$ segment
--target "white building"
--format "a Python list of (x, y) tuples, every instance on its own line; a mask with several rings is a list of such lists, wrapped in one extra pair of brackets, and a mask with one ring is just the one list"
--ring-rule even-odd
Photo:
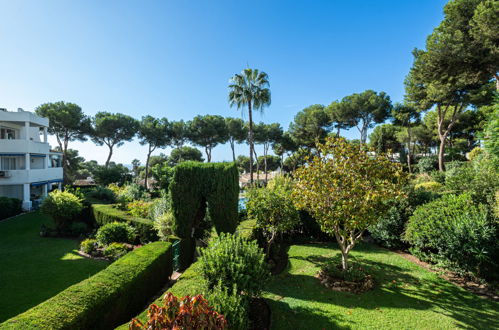
[(32, 113), (20, 109), (16, 112), (11, 112), (0, 107), (0, 196), (22, 199), (24, 209), (29, 210), (40, 202), (47, 193), (55, 188), (60, 189), (63, 177), (62, 160), (62, 154), (57, 152), (51, 152), (49, 143), (47, 141), (47, 131), (50, 121), (46, 118), (39, 117)]

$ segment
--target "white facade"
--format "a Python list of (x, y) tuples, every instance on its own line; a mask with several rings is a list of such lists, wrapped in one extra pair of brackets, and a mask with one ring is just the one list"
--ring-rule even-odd
[(57, 152), (51, 152), (47, 139), (48, 119), (39, 117), (32, 113), (20, 109), (16, 112), (11, 112), (0, 108), (0, 196), (22, 199), (24, 210), (29, 210), (43, 199), (47, 193), (56, 187), (60, 189), (63, 177), (62, 160), (62, 154)]

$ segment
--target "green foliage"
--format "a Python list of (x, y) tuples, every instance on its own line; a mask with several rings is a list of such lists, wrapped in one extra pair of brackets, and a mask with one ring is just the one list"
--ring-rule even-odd
[(171, 168), (181, 163), (186, 161), (190, 161), (203, 162), (204, 160), (202, 154), (200, 150), (196, 148), (188, 146), (184, 146), (182, 147), (176, 148), (172, 150), (168, 159), (168, 163)]
[(496, 100), (494, 111), (489, 117), (486, 126), (484, 130), (484, 146), (486, 151), (493, 157), (499, 160), (499, 102)]
[(189, 124), (189, 130), (188, 135), (190, 139), (194, 144), (205, 148), (208, 163), (211, 162), (211, 157), (212, 149), (218, 145), (227, 142), (228, 138), (228, 131), (224, 117), (217, 115), (204, 115), (206, 116), (197, 115)]
[(167, 163), (160, 163), (162, 164), (157, 164), (153, 166), (152, 166), (151, 170), (152, 176), (155, 179), (157, 187), (163, 190), (168, 190), (171, 179), (173, 172), (173, 168)]
[(173, 230), (172, 230), (174, 223), (175, 219), (172, 212), (170, 211), (166, 211), (159, 216), (154, 219), (154, 228), (157, 230), (159, 238), (164, 241), (167, 241), (173, 234)]
[(131, 180), (131, 177), (129, 169), (121, 164), (115, 164), (114, 162), (110, 162), (107, 167), (105, 166), (97, 166), (92, 174), (93, 177), (96, 183), (103, 186), (106, 186), (110, 184), (115, 184), (122, 185)]
[(97, 224), (100, 226), (110, 223), (117, 222), (122, 222), (127, 223), (135, 228), (141, 242), (144, 243), (157, 240), (158, 239), (156, 231), (154, 228), (154, 222), (151, 220), (131, 216), (126, 212), (118, 209), (116, 205), (110, 204), (92, 204), (92, 210), (93, 216)]
[(82, 212), (83, 206), (81, 199), (80, 199), (72, 193), (55, 190), (49, 194), (43, 201), (41, 205), (41, 212), (50, 216), (54, 219), (55, 226), (58, 231), (67, 229), (76, 216)]
[(88, 232), (88, 227), (86, 223), (82, 222), (72, 222), (69, 226), (69, 232), (70, 232), (72, 236), (79, 237), (83, 235)]
[(171, 207), (175, 220), (173, 228), (174, 233), (181, 238), (190, 238), (192, 233), (192, 229), (204, 219), (206, 204), (207, 203), (209, 209), (209, 213), (217, 232), (234, 232), (237, 225), (238, 217), (238, 206), (239, 188), (238, 179), (239, 175), (235, 164), (231, 163), (207, 163), (185, 162), (175, 167), (173, 177), (170, 186), (170, 192), (172, 204)]
[(148, 202), (140, 200), (136, 200), (127, 204), (127, 207), (129, 214), (135, 217), (146, 218), (150, 217), (149, 216), (149, 211), (152, 205), (152, 202)]
[(104, 256), (111, 259), (112, 260), (116, 260), (127, 254), (129, 250), (125, 245), (121, 243), (113, 242), (104, 248), (103, 252)]
[(261, 292), (265, 284), (269, 277), (269, 271), (265, 259), (263, 251), (258, 246), (256, 241), (249, 241), (235, 235), (222, 233), (211, 241), (207, 247), (201, 251), (201, 271), (207, 282), (208, 288), (215, 288), (220, 281), (225, 288), (231, 292), (236, 289), (238, 293), (244, 293), (250, 296), (258, 296)]
[(97, 200), (105, 202), (112, 203), (116, 202), (117, 197), (113, 190), (103, 186), (98, 186), (94, 188), (92, 188), (87, 194), (86, 192), (86, 196)]
[(112, 188), (116, 190), (117, 197), (117, 201), (122, 204), (126, 204), (138, 200), (147, 199), (148, 195), (143, 187), (135, 183), (131, 183), (120, 187)]
[(232, 151), (233, 155), (233, 161), (236, 161), (234, 148), (236, 143), (241, 143), (245, 141), (248, 135), (247, 129), (243, 120), (238, 118), (225, 117), (225, 123), (227, 127), (228, 133), (228, 140), (231, 146)]
[(22, 211), (22, 201), (18, 199), (0, 196), (0, 220), (20, 214)]
[(323, 142), (325, 138), (331, 130), (331, 120), (329, 116), (326, 112), (324, 105), (316, 104), (308, 107), (297, 113), (289, 128), (289, 133), (295, 143), (299, 146), (310, 148), (315, 148), (316, 142)]
[(121, 222), (115, 222), (106, 224), (99, 228), (96, 234), (96, 238), (100, 245), (108, 245), (115, 242), (126, 243), (133, 243), (135, 238), (135, 231), (133, 227), (125, 223)]
[(441, 183), (433, 181), (429, 181), (431, 182), (425, 182), (414, 185), (416, 190), (422, 189), (420, 190), (425, 190), (431, 192), (438, 192), (442, 191), (443, 187), (443, 186)]
[(419, 160), (416, 166), (418, 170), (419, 173), (429, 173), (437, 169), (438, 163), (438, 159), (434, 156), (429, 156), (419, 159)]
[(249, 325), (249, 300), (246, 296), (239, 294), (235, 288), (227, 290), (220, 282), (216, 287), (204, 294), (205, 297), (214, 310), (223, 315), (227, 321), (229, 329), (243, 330), (248, 329)]
[(394, 125), (390, 124), (383, 124), (375, 127), (373, 131), (369, 136), (369, 144), (372, 149), (379, 153), (386, 153), (390, 151), (391, 153), (398, 152), (401, 148), (401, 144), (398, 139), (396, 135), (400, 132), (400, 128)]
[(84, 239), (80, 244), (80, 250), (86, 253), (91, 255), (97, 248), (98, 244), (96, 239)]
[(55, 296), (3, 323), (0, 327), (23, 329), (111, 329), (128, 320), (143, 308), (149, 298), (165, 285), (172, 271), (172, 258), (171, 243), (155, 242), (134, 250), (110, 265), (105, 269), (89, 278), (69, 287)]
[(409, 220), (405, 234), (405, 238), (412, 246), (411, 251), (421, 258), (435, 262), (442, 262), (451, 266), (483, 276), (483, 270), (490, 265), (495, 247), (495, 229), (487, 218), (487, 210), (483, 205), (475, 206), (469, 194), (460, 195), (446, 195), (441, 198), (426, 204), (419, 206)]
[(406, 197), (399, 199), (393, 199), (388, 202), (389, 208), (385, 214), (383, 215), (375, 225), (370, 227), (369, 231), (377, 243), (385, 247), (395, 249), (405, 248), (407, 245), (402, 239), (407, 222), (417, 206), (427, 203), (439, 197), (439, 195), (426, 190), (414, 189), (409, 185), (405, 190)]

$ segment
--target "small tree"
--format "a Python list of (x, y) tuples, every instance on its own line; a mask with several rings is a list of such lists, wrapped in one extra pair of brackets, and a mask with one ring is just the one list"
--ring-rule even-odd
[(70, 223), (74, 218), (77, 215), (82, 211), (83, 207), (82, 201), (75, 195), (71, 193), (55, 190), (48, 195), (43, 201), (41, 205), (41, 212), (53, 218), (55, 224), (56, 230), (60, 231), (68, 228)]
[(402, 195), (400, 184), (403, 178), (403, 173), (399, 164), (391, 162), (386, 156), (378, 154), (372, 156), (363, 149), (348, 142), (342, 138), (331, 138), (326, 139), (326, 143), (317, 145), (321, 156), (316, 156), (308, 162), (308, 166), (302, 166), (296, 172), (297, 182), (293, 190), (293, 197), (298, 207), (308, 210), (315, 218), (324, 232), (335, 236), (342, 253), (342, 270), (348, 270), (348, 254), (352, 250), (367, 228), (377, 222), (387, 209), (386, 201)]

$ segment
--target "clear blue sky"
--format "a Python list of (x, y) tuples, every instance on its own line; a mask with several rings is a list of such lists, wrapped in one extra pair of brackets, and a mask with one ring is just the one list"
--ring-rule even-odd
[[(93, 115), (98, 111), (122, 112), (138, 118), (147, 114), (172, 120), (189, 119), (198, 114), (218, 114), (224, 116), (242, 116), (237, 110), (229, 108), (227, 101), (228, 79), (248, 65), (269, 73), (273, 103), (256, 121), (279, 122), (285, 129), (298, 111), (311, 104), (327, 104), (346, 95), (368, 89), (387, 92), (394, 101), (401, 101), (404, 93), (403, 81), (412, 63), (411, 49), (424, 46), (425, 38), (442, 19), (442, 9), (446, 1), (439, 0), (369, 1), (154, 1), (22, 1), (0, 0), (0, 106), (13, 110), (20, 107), (31, 111), (41, 103), (63, 100), (79, 104), (87, 114)], [(134, 141), (116, 150), (112, 160), (128, 164), (136, 157), (144, 162), (146, 149)], [(84, 158), (104, 162), (108, 150), (87, 142), (71, 144)], [(214, 161), (231, 160), (230, 147), (224, 144), (213, 151)], [(247, 145), (238, 146), (237, 154), (248, 154)], [(345, 134), (350, 138), (359, 138), (357, 130), (353, 129)]]

